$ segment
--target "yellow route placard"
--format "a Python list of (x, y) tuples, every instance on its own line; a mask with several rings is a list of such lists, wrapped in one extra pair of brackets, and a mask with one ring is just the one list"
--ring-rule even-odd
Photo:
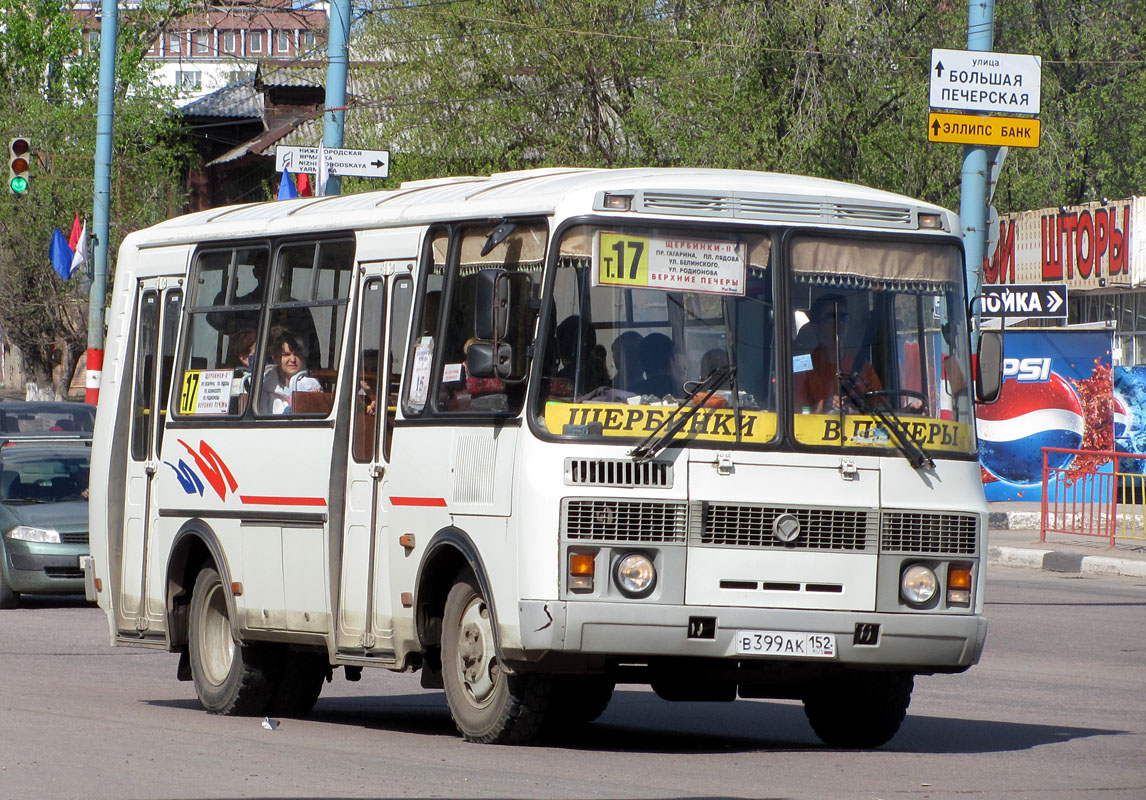
[(1041, 126), (1039, 119), (1008, 117), (995, 117), (933, 112), (928, 117), (928, 141), (980, 145), (1037, 148), (1040, 140)]

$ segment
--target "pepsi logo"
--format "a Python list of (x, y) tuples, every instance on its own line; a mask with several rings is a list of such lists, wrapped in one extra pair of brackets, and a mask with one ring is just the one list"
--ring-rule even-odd
[[(1031, 485), (1042, 483), (1042, 447), (1078, 448), (1082, 443), (1085, 421), (1079, 398), (1068, 383), (1057, 373), (1047, 372), (1048, 379), (1042, 382), (1022, 380), (1021, 363), (1014, 375), (1005, 379), (1000, 400), (996, 405), (979, 406), (976, 411), (981, 463), (994, 476), (1014, 484)], [(1050, 453), (1047, 464), (1053, 468), (1065, 467), (1074, 459), (1072, 454)], [(1028, 365), (1026, 374), (1030, 375), (1034, 365)], [(1043, 359), (1022, 359), (1039, 363)], [(1040, 363), (1037, 370), (1042, 373), (1043, 367)]]
[(1003, 358), (1003, 379), (1012, 378), (1019, 382), (1044, 382), (1050, 379), (1052, 359), (1048, 357), (1031, 357), (1022, 359), (1012, 358)]

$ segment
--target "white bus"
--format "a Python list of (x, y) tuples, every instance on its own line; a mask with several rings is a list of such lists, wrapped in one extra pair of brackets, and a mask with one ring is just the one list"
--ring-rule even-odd
[(395, 190), (227, 207), (189, 214), (129, 235), (119, 251), (92, 457), (90, 590), (108, 616), (112, 644), (179, 652), (178, 679), (191, 680), (205, 709), (222, 714), (305, 715), (336, 668), (355, 681), (365, 666), (420, 673), (422, 686), (443, 688), (457, 729), (472, 742), (517, 742), (599, 717), (618, 683), (648, 685), (666, 700), (800, 699), (818, 737), (836, 746), (878, 747), (896, 733), (910, 701), (915, 675), (964, 671), (980, 658), (987, 627), (983, 612), (986, 518), (974, 432), (963, 259), (957, 217), (938, 207), (893, 194), (831, 181), (757, 172), (680, 169), (554, 169), (408, 183)]

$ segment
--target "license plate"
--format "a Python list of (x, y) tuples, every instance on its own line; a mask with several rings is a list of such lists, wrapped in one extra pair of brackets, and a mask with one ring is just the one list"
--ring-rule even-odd
[(788, 631), (740, 630), (735, 634), (736, 654), (790, 657), (833, 658), (837, 655), (834, 634)]

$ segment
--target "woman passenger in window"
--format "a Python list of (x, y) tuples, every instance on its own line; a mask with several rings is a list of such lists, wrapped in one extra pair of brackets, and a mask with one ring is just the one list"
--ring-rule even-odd
[(264, 413), (281, 414), (290, 414), (292, 409), (292, 396), (294, 392), (310, 392), (322, 390), (319, 381), (308, 375), (305, 368), (308, 354), (305, 347), (294, 334), (288, 331), (283, 331), (272, 338), (269, 351), (272, 362), (264, 375), (261, 390), (260, 411)]

